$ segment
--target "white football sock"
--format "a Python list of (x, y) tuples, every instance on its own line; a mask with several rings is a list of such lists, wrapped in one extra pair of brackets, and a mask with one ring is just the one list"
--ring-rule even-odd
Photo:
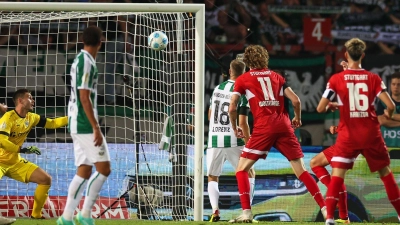
[(96, 171), (90, 178), (88, 182), (85, 199), (84, 202), (82, 209), (82, 216), (87, 218), (91, 218), (91, 214), (92, 208), (99, 195), (99, 193), (104, 183), (107, 179), (107, 177), (103, 175)]
[(80, 200), (81, 200), (83, 191), (84, 191), (87, 180), (77, 175), (75, 175), (71, 182), (69, 186), (68, 193), (67, 201), (64, 210), (63, 215), (64, 219), (72, 221), (75, 210), (79, 204)]
[(210, 201), (213, 211), (214, 214), (215, 210), (217, 210), (219, 209), (218, 205), (219, 199), (219, 191), (218, 182), (213, 181), (209, 181), (208, 184), (208, 192)]
[(255, 182), (255, 178), (247, 178), (249, 179), (250, 187), (250, 205), (252, 205), (253, 198), (254, 198)]

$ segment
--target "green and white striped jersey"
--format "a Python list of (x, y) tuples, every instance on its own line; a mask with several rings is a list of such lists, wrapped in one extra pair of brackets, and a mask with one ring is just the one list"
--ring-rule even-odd
[[(210, 106), (211, 112), (209, 124), (208, 148), (217, 148), (230, 147), (243, 146), (244, 144), (243, 139), (239, 139), (235, 136), (230, 120), (228, 111), (231, 97), (234, 86), (234, 81), (228, 80), (218, 85), (214, 90), (211, 98), (210, 99)], [(240, 99), (238, 107), (244, 106), (248, 108), (248, 103), (247, 98), (243, 95)]]
[(90, 98), (93, 108), (94, 113), (96, 120), (98, 120), (97, 101), (97, 91), (98, 75), (98, 71), (95, 60), (93, 58), (87, 51), (83, 50), (76, 56), (71, 67), (70, 73), (71, 79), (71, 94), (68, 106), (68, 117), (69, 121), (68, 126), (70, 133), (78, 134), (82, 134), (93, 133), (92, 127), (84, 111), (82, 104), (80, 100), (80, 95), (79, 90), (82, 89), (90, 90)]

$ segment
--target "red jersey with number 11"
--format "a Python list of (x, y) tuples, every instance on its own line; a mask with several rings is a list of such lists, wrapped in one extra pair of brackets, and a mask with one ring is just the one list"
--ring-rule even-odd
[(377, 137), (381, 136), (380, 127), (376, 114), (374, 104), (375, 100), (382, 91), (386, 90), (386, 88), (380, 77), (376, 74), (370, 72), (363, 69), (348, 69), (331, 77), (324, 92), (323, 97), (333, 100), (336, 95), (340, 113), (340, 119), (338, 129), (338, 136), (337, 141), (349, 147), (363, 149), (370, 146), (369, 140), (376, 140)]
[(254, 132), (257, 128), (261, 128), (265, 130), (272, 127), (274, 132), (286, 131), (292, 127), (286, 110), (284, 107), (284, 98), (283, 91), (285, 84), (285, 79), (280, 75), (268, 69), (253, 69), (238, 77), (234, 86), (233, 94), (245, 95), (249, 103), (254, 119)]

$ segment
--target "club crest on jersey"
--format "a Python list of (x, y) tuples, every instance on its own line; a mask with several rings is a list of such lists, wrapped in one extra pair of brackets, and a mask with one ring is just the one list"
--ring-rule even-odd
[(25, 121), (24, 123), (26, 128), (27, 127), (29, 126), (29, 121)]
[(3, 122), (0, 127), (1, 129), (5, 129), (7, 126), (6, 122)]

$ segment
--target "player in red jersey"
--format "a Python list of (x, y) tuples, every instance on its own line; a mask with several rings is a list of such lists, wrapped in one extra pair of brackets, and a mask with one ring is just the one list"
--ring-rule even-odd
[(387, 92), (384, 84), (378, 75), (365, 70), (361, 68), (361, 61), (365, 54), (364, 53), (366, 46), (364, 42), (357, 38), (353, 38), (345, 43), (346, 51), (345, 56), (348, 62), (348, 69), (332, 76), (329, 81), (326, 89), (317, 108), (317, 112), (326, 112), (326, 108), (336, 95), (340, 112), (340, 119), (338, 127), (338, 136), (335, 145), (334, 153), (331, 161), (332, 171), (332, 175), (326, 196), (327, 211), (328, 209), (326, 224), (330, 225), (334, 224), (334, 212), (339, 196), (339, 192), (344, 182), (345, 173), (348, 169), (352, 169), (356, 157), (360, 154), (364, 156), (369, 166), (371, 173), (377, 170), (384, 185), (390, 201), (399, 215), (400, 213), (400, 195), (399, 190), (389, 166), (390, 162), (389, 155), (381, 134), (380, 127), (373, 104), (377, 96), (387, 106), (387, 110), (384, 115), (388, 118), (392, 118), (395, 106)]
[[(330, 164), (335, 150), (335, 145), (333, 145), (326, 149), (325, 149), (310, 160), (310, 165), (311, 169), (321, 182), (327, 187), (330, 185), (331, 177), (328, 171), (325, 167)], [(347, 197), (347, 193), (346, 186), (343, 184), (342, 188), (339, 191), (339, 198), (338, 202), (339, 214), (339, 218), (335, 221), (338, 223), (343, 223), (347, 224), (351, 222), (350, 221), (348, 216)], [(330, 110), (334, 111), (338, 109), (338, 105), (337, 102), (332, 102), (327, 105), (326, 111)], [(337, 126), (330, 126), (330, 133), (334, 134), (337, 133)], [(343, 61), (342, 60), (341, 64), (344, 70), (346, 70), (348, 66), (347, 62)]]
[[(301, 105), (298, 97), (286, 83), (284, 78), (280, 75), (268, 69), (268, 62), (269, 58), (268, 53), (264, 47), (258, 45), (256, 46), (250, 46), (245, 49), (243, 60), (250, 71), (242, 75), (236, 80), (233, 91), (229, 108), (229, 114), (231, 119), (232, 127), (238, 137), (242, 137), (242, 131), (240, 127), (237, 127), (237, 103), (241, 95), (246, 95), (252, 112), (254, 117), (254, 123), (252, 135), (246, 144), (242, 152), (236, 172), (241, 203), (243, 211), (242, 215), (229, 222), (251, 222), (253, 218), (250, 205), (248, 171), (259, 158), (265, 159), (271, 147), (275, 147), (289, 160), (295, 174), (305, 185), (318, 204), (325, 216), (325, 203), (322, 195), (313, 177), (306, 171), (303, 160), (303, 154), (299, 143), (292, 129), (301, 126)], [(295, 115), (292, 122), (290, 120), (287, 111), (284, 107), (284, 96), (290, 99), (294, 107)]]

